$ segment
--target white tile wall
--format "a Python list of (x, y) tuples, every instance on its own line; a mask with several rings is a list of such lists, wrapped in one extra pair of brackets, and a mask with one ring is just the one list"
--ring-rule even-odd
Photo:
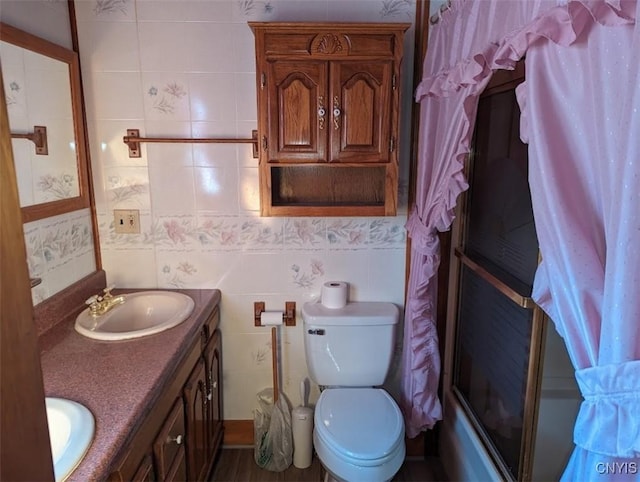
[[(110, 283), (125, 287), (218, 288), (222, 291), (221, 314), (223, 336), (225, 419), (251, 419), (257, 391), (272, 386), (269, 330), (253, 327), (253, 301), (265, 301), (268, 309), (284, 309), (284, 301), (296, 301), (298, 306), (319, 296), (322, 283), (335, 279), (350, 281), (352, 300), (387, 300), (403, 307), (404, 290), (406, 205), (401, 206), (399, 216), (387, 218), (260, 218), (259, 209), (257, 161), (252, 158), (250, 145), (144, 144), (142, 159), (129, 159), (121, 141), (126, 128), (139, 128), (143, 135), (186, 137), (232, 136), (247, 137), (256, 126), (256, 106), (254, 38), (246, 22), (251, 20), (346, 21), (413, 21), (415, 3), (410, 0), (231, 0), (120, 0), (116, 1), (76, 0), (89, 122), (103, 265)], [(281, 329), (282, 387), (294, 405), (300, 403), (298, 394), (299, 380), (308, 376), (304, 356), (302, 319), (295, 328)], [(116, 235), (113, 230), (113, 207), (141, 209), (141, 235)], [(404, 116), (410, 116), (411, 92), (404, 91)], [(410, 85), (412, 61), (404, 61), (405, 85)], [(408, 159), (402, 159), (402, 172), (407, 172)], [(317, 397), (317, 388), (313, 386), (312, 401)], [(411, 48), (404, 57), (411, 60)], [(407, 199), (404, 187), (400, 199)]]

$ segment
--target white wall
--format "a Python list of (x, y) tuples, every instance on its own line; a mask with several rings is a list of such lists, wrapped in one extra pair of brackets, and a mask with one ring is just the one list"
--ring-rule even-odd
[[(402, 307), (404, 298), (406, 205), (413, 32), (408, 33), (404, 72), (401, 208), (397, 217), (327, 218), (260, 218), (259, 211), (257, 160), (252, 158), (249, 145), (173, 144), (143, 144), (141, 159), (130, 159), (122, 140), (127, 128), (138, 128), (144, 136), (201, 137), (248, 137), (257, 126), (254, 54), (254, 39), (246, 21), (378, 21), (413, 22), (415, 2), (402, 0), (235, 1), (199, 0), (76, 0), (80, 49), (88, 119), (103, 265), (110, 283), (121, 287), (218, 288), (222, 291), (224, 419), (251, 419), (256, 392), (272, 385), (269, 329), (253, 327), (253, 301), (265, 301), (267, 309), (283, 309), (285, 300), (296, 301), (298, 308), (319, 295), (322, 283), (331, 279), (351, 282), (351, 299), (391, 301)], [(282, 338), (283, 388), (295, 406), (299, 403), (298, 385), (307, 374), (300, 317), (297, 327), (284, 329)], [(115, 208), (140, 209), (142, 230), (141, 235), (115, 235), (111, 213)]]

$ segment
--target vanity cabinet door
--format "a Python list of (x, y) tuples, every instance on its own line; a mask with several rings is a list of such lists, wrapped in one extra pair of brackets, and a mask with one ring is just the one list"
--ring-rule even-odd
[(153, 445), (153, 449), (156, 461), (158, 480), (162, 481), (169, 480), (187, 480), (187, 476), (184, 463), (185, 455), (185, 425), (184, 406), (183, 397), (177, 398), (158, 435)]
[(132, 478), (132, 482), (155, 482), (158, 480), (155, 475), (154, 468), (153, 460), (150, 454), (144, 457), (140, 465), (137, 469)]
[(206, 348), (204, 353), (207, 376), (208, 402), (208, 412), (207, 435), (208, 447), (207, 452), (212, 462), (221, 446), (223, 433), (222, 411), (221, 362), (221, 336), (219, 331), (215, 331), (212, 338)]
[(205, 479), (209, 458), (207, 452), (207, 422), (208, 400), (206, 371), (204, 359), (200, 358), (194, 368), (183, 390), (185, 404), (187, 444), (187, 460), (188, 480), (199, 481)]

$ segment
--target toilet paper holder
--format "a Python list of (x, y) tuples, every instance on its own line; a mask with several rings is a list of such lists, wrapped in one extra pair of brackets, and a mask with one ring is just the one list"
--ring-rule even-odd
[[(286, 326), (296, 326), (296, 303), (288, 300), (285, 304), (285, 309), (283, 313), (283, 324)], [(265, 302), (254, 302), (254, 323), (256, 327), (262, 326), (261, 323), (261, 313), (265, 311)]]

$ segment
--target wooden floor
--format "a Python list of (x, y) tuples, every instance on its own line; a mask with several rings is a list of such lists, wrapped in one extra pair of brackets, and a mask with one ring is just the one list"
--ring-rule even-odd
[[(230, 448), (222, 450), (210, 482), (322, 482), (323, 472), (319, 461), (315, 455), (312, 464), (308, 469), (297, 469), (293, 465), (282, 473), (272, 472), (260, 468), (255, 464), (253, 449), (245, 448)], [(427, 482), (446, 481), (442, 468), (438, 459), (434, 458), (427, 461), (417, 458), (412, 458), (405, 461), (399, 472), (393, 480), (399, 482)]]

